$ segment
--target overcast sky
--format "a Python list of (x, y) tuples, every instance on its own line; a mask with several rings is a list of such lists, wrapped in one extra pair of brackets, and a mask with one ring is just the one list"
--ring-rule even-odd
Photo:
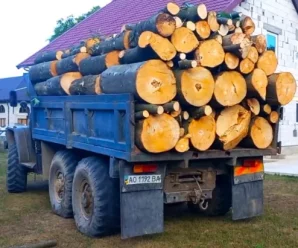
[(11, 77), (24, 74), (22, 69), (18, 70), (15, 66), (49, 43), (46, 41), (53, 33), (57, 20), (61, 18), (65, 18), (70, 15), (78, 16), (89, 11), (94, 6), (100, 5), (102, 7), (112, 0), (87, 0), (83, 1), (77, 0), (54, 0), (48, 1), (38, 0), (12, 0), (6, 1), (2, 0), (0, 3), (0, 47), (1, 51), (0, 68), (0, 78)]

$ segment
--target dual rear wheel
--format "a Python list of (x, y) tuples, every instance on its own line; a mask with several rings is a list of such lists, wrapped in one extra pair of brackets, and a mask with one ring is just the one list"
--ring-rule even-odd
[(80, 160), (69, 150), (57, 152), (54, 157), (50, 168), (49, 187), (49, 191), (52, 208), (54, 213), (65, 218), (74, 217), (76, 225), (79, 231), (88, 236), (95, 237), (108, 235), (118, 230), (120, 225), (120, 203), (119, 180), (110, 178), (109, 174), (108, 159), (97, 157), (88, 157)]

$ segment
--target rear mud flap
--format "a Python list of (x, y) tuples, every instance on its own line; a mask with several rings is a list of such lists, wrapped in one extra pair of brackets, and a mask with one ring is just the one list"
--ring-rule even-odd
[[(120, 165), (120, 190), (121, 194), (120, 198), (121, 202), (121, 238), (125, 239), (133, 237), (151, 234), (162, 233), (164, 230), (164, 210), (163, 187), (163, 183), (147, 184), (141, 184), (127, 185), (125, 182), (125, 176), (133, 174), (132, 169), (133, 165), (129, 165), (122, 161)], [(164, 175), (164, 167), (159, 165), (158, 171), (152, 174), (158, 174), (163, 176), (161, 182), (163, 182)]]
[(259, 175), (259, 179), (255, 173), (253, 180), (252, 178), (245, 178), (241, 177), (235, 178), (232, 187), (232, 219), (235, 220), (245, 219), (259, 216), (263, 214), (263, 175)]

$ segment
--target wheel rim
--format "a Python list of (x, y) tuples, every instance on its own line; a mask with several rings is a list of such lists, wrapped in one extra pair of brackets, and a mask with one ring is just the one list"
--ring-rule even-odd
[(81, 184), (80, 188), (80, 192), (79, 196), (80, 200), (79, 200), (81, 208), (80, 206), (80, 208), (83, 215), (86, 219), (88, 219), (92, 216), (93, 210), (93, 193), (90, 185), (88, 181), (84, 179)]
[(65, 180), (64, 176), (62, 172), (58, 170), (55, 175), (54, 188), (55, 186), (55, 196), (57, 201), (60, 202), (63, 200), (65, 192)]

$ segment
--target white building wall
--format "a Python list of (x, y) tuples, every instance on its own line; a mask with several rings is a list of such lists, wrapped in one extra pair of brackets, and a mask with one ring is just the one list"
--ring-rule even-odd
[[(274, 31), (277, 33), (278, 47), (277, 51), (278, 61), (279, 61), (277, 71), (288, 71), (292, 73), (298, 83), (298, 15), (291, 0), (244, 0), (240, 5), (235, 8), (235, 11), (241, 12), (252, 17), (256, 24), (256, 29), (254, 34), (262, 34), (266, 35), (268, 31)], [(298, 129), (298, 124), (296, 121), (296, 103), (298, 103), (298, 89), (296, 92), (296, 96), (293, 101), (284, 107), (284, 119), (280, 122), (279, 139), (282, 143), (283, 146), (298, 146), (298, 137), (294, 137), (293, 132), (297, 124), (297, 131)]]
[[(16, 124), (18, 123), (18, 119), (24, 119), (28, 116), (27, 115), (26, 113), (20, 113), (20, 105), (19, 103), (17, 107), (10, 107), (8, 103), (0, 103), (0, 105), (4, 106), (5, 110), (5, 113), (0, 113), (0, 119), (4, 118), (6, 120), (5, 123), (6, 123), (5, 127), (2, 127), (1, 125), (0, 129), (6, 128), (7, 126)], [(30, 108), (29, 104), (28, 107)]]

